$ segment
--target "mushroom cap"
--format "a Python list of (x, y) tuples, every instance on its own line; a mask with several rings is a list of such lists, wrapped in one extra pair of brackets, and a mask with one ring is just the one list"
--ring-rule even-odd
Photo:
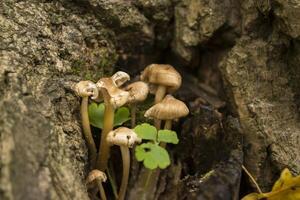
[(109, 100), (115, 109), (116, 108), (120, 107), (126, 103), (127, 103), (128, 98), (129, 96), (129, 92), (119, 89), (111, 77), (101, 78), (96, 84), (98, 89), (102, 92), (102, 97), (101, 97), (102, 99), (104, 95), (105, 96), (109, 97)]
[(80, 81), (74, 86), (74, 90), (76, 94), (77, 95), (81, 97), (87, 97), (91, 96), (92, 99), (98, 98), (99, 92), (97, 88), (96, 84), (95, 84), (91, 81)]
[(128, 86), (125, 87), (125, 90), (129, 92), (128, 104), (129, 103), (135, 103), (144, 101), (147, 97), (149, 92), (149, 89), (148, 84), (142, 81), (138, 81), (128, 85)]
[(167, 91), (170, 93), (175, 92), (181, 85), (182, 80), (181, 76), (171, 65), (163, 64), (151, 64), (145, 68), (140, 77), (142, 81), (148, 82), (155, 85), (163, 85), (167, 87)]
[(125, 72), (121, 71), (120, 71), (116, 72), (116, 73), (111, 76), (113, 77), (111, 77), (114, 82), (117, 86), (118, 87), (122, 86), (124, 83), (130, 80), (130, 76)]
[(120, 146), (126, 146), (130, 148), (136, 143), (140, 143), (141, 141), (141, 140), (133, 130), (125, 127), (121, 127), (109, 132), (106, 139), (108, 143)]
[(164, 99), (159, 103), (156, 104), (150, 108), (145, 112), (144, 116), (148, 118), (153, 118), (161, 120), (174, 120), (185, 116), (188, 115), (189, 111), (185, 103), (175, 98), (171, 95), (166, 95)]
[(96, 180), (100, 180), (102, 182), (106, 182), (107, 178), (106, 174), (103, 172), (99, 170), (95, 169), (91, 171), (88, 176), (86, 180), (86, 183), (89, 184)]

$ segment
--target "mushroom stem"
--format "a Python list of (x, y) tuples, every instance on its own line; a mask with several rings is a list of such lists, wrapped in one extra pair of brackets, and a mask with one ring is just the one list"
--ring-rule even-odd
[(100, 192), (100, 194), (101, 200), (107, 200), (104, 188), (103, 187), (102, 182), (99, 180), (97, 180), (97, 185)]
[(83, 133), (85, 138), (90, 155), (90, 160), (91, 168), (94, 168), (96, 162), (97, 154), (96, 146), (93, 139), (90, 126), (88, 114), (88, 97), (84, 97), (82, 98), (81, 107), (81, 111), (80, 109), (82, 119)]
[(157, 119), (154, 119), (154, 125), (158, 131), (159, 129), (160, 131), (161, 124), (161, 120)]
[(136, 124), (136, 104), (134, 103), (132, 104), (131, 105), (131, 128), (134, 128)]
[(166, 88), (167, 90), (166, 86), (160, 85), (158, 85), (157, 90), (155, 96), (155, 104), (159, 103), (164, 97), (166, 93)]
[[(160, 85), (158, 85), (157, 90), (155, 94), (155, 104), (159, 103), (164, 97), (166, 93), (166, 88), (167, 90), (166, 86)], [(160, 128), (161, 124), (161, 120), (155, 119), (154, 122), (154, 124), (158, 131)]]
[(114, 118), (114, 108), (109, 101), (105, 97), (104, 99), (105, 107), (104, 116), (103, 127), (101, 135), (101, 139), (98, 156), (97, 165), (97, 169), (102, 170), (100, 171), (105, 171), (107, 167), (107, 163), (109, 158), (110, 148), (110, 146), (108, 142), (106, 141), (107, 135), (113, 128)]
[(123, 166), (123, 172), (121, 184), (118, 197), (119, 196), (118, 200), (124, 200), (127, 188), (129, 176), (130, 160), (130, 152), (128, 147), (124, 146), (120, 146), (121, 154), (122, 154)]
[(166, 120), (165, 122), (164, 129), (171, 130), (172, 128), (172, 120)]
[[(172, 120), (166, 120), (165, 122), (164, 129), (171, 130), (172, 126)], [(161, 147), (166, 148), (166, 144), (167, 145), (165, 142), (161, 142), (160, 145)]]

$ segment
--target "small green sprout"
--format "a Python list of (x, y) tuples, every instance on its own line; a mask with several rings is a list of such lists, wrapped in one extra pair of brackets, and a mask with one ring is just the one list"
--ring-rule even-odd
[[(91, 103), (88, 108), (88, 112), (90, 123), (93, 126), (98, 128), (103, 129), (104, 113), (105, 107), (104, 103), (96, 104), (98, 103)], [(114, 117), (114, 128), (115, 126), (119, 126), (121, 125), (130, 119), (130, 113), (128, 108), (126, 107), (122, 107), (117, 109), (115, 114)]]
[(166, 149), (160, 146), (160, 142), (167, 143), (178, 144), (179, 140), (175, 131), (167, 130), (161, 130), (157, 131), (155, 127), (147, 123), (142, 124), (137, 126), (133, 129), (141, 139), (146, 140), (151, 140), (136, 146), (135, 151), (135, 156), (138, 161), (143, 163), (145, 167), (152, 170), (158, 168), (164, 169), (170, 165), (170, 157)]

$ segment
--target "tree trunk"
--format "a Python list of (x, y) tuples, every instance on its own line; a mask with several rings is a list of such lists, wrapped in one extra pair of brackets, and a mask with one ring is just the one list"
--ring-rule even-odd
[[(42, 0), (1, 0), (0, 5), (0, 192), (0, 199), (89, 199), (85, 185), (85, 178), (89, 171), (87, 149), (82, 134), (80, 119), (80, 100), (71, 89), (72, 85), (80, 80), (89, 80), (96, 81), (101, 77), (120, 69), (129, 73), (133, 78), (149, 63), (168, 63), (173, 65), (183, 74), (183, 86), (175, 95), (189, 104), (191, 115), (177, 123), (175, 127), (180, 136), (180, 144), (176, 147), (169, 147), (172, 153), (172, 165), (167, 169), (162, 171), (151, 199), (238, 199), (254, 189), (247, 176), (242, 176), (241, 167), (242, 162), (256, 179), (264, 191), (269, 191), (281, 170), (286, 166), (295, 174), (300, 174), (300, 130), (298, 124), (300, 73), (299, 67), (300, 59), (300, 11), (298, 2), (291, 0), (162, 0), (75, 0), (58, 0), (54, 1)], [(127, 199), (134, 199), (136, 182), (138, 179), (139, 167), (132, 168)]]

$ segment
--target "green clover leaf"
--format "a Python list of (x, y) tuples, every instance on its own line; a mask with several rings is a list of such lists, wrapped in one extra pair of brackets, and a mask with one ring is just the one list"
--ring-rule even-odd
[(97, 127), (101, 129), (103, 128), (103, 123), (104, 113), (105, 107), (103, 103), (101, 104), (91, 103), (88, 107), (88, 112), (90, 124), (95, 127)]
[(170, 165), (170, 158), (168, 152), (163, 148), (157, 144), (156, 144), (149, 142), (148, 143), (144, 143), (140, 145), (136, 146), (135, 151), (135, 155), (138, 161), (143, 161), (144, 166), (149, 169), (154, 169), (158, 167), (162, 169), (164, 169), (168, 166)]
[(156, 141), (157, 137), (157, 131), (155, 127), (147, 123), (142, 123), (144, 124), (138, 125), (134, 128), (134, 130), (137, 134), (139, 138), (147, 140), (151, 140)]
[[(90, 123), (93, 126), (101, 129), (103, 128), (103, 124), (105, 107), (104, 103), (99, 104), (95, 103), (91, 103), (88, 107), (88, 112)], [(114, 119), (114, 126), (119, 126), (130, 119), (130, 113), (128, 108), (126, 107), (120, 107), (122, 108), (118, 108), (115, 114)]]
[(114, 117), (114, 126), (119, 126), (121, 125), (130, 119), (129, 115), (130, 117), (130, 114), (129, 109), (126, 107), (121, 107), (118, 109), (117, 110)]
[(160, 142), (170, 143), (174, 144), (178, 144), (179, 140), (177, 136), (177, 133), (175, 131), (167, 130), (159, 130), (158, 132), (158, 136), (157, 141)]

